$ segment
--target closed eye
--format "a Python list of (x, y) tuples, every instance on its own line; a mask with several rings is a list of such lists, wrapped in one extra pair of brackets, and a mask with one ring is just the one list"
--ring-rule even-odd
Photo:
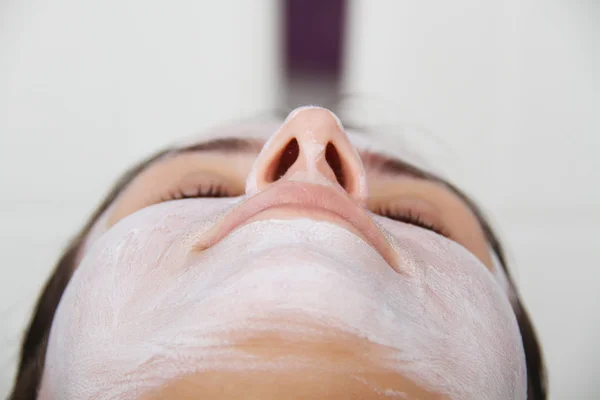
[(373, 212), (381, 216), (400, 222), (420, 227), (421, 228), (429, 230), (444, 237), (451, 238), (446, 228), (439, 223), (435, 222), (423, 213), (415, 209), (411, 208), (388, 207), (383, 206), (376, 209)]
[(163, 196), (161, 196), (161, 202), (191, 198), (215, 198), (234, 197), (230, 194), (231, 190), (227, 188), (225, 184), (216, 182), (210, 182), (212, 183), (199, 184), (194, 187), (186, 188), (181, 187), (173, 189), (167, 190)]

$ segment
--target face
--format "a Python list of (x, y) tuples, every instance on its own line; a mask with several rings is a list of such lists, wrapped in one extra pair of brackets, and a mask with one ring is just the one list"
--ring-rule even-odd
[(40, 399), (111, 398), (295, 398), (526, 399), (525, 359), (519, 331), (500, 269), (494, 265), (484, 232), (471, 208), (442, 181), (382, 151), (365, 135), (345, 132), (339, 120), (328, 110), (313, 107), (295, 110), (280, 127), (261, 131), (233, 128), (177, 148), (152, 163), (130, 182), (93, 226), (80, 255), (80, 261), (58, 307), (51, 330), (40, 394)]

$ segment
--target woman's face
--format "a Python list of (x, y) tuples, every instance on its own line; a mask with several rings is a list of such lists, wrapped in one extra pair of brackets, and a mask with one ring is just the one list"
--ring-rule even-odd
[(143, 170), (119, 195), (96, 223), (86, 241), (79, 264), (63, 296), (51, 328), (40, 399), (103, 398), (291, 398), (526, 399), (525, 359), (519, 331), (509, 300), (482, 229), (471, 209), (451, 189), (419, 169), (374, 150), (378, 144), (358, 134), (346, 135), (338, 119), (328, 110), (313, 107), (295, 110), (271, 137), (224, 131), (213, 138), (173, 150)]

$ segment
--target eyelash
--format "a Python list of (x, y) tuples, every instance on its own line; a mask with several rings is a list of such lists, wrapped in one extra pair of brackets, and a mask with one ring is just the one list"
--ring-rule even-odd
[(198, 185), (195, 193), (191, 195), (189, 194), (185, 194), (182, 189), (178, 189), (174, 191), (169, 191), (165, 197), (161, 198), (161, 202), (167, 201), (178, 200), (190, 198), (214, 198), (231, 197), (225, 185), (218, 183), (212, 183), (208, 185)]
[(426, 229), (448, 238), (450, 237), (447, 231), (443, 228), (425, 219), (422, 214), (417, 211), (409, 209), (400, 210), (385, 208), (381, 208), (375, 213), (381, 216), (397, 221), (416, 226)]
[[(422, 214), (417, 211), (410, 209), (394, 209), (381, 207), (374, 212), (379, 215), (393, 220), (412, 225), (429, 230), (442, 236), (450, 237), (445, 229), (425, 219)], [(212, 183), (208, 185), (199, 185), (194, 195), (186, 194), (180, 188), (173, 192), (169, 192), (166, 197), (161, 199), (161, 201), (168, 201), (185, 199), (190, 198), (215, 198), (230, 197), (231, 195), (224, 184), (218, 183)]]

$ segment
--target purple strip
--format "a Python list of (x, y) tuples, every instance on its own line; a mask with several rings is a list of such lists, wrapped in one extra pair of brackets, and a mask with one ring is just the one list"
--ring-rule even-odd
[(340, 75), (341, 70), (346, 4), (346, 0), (285, 0), (285, 21), (284, 25), (285, 39), (285, 66), (288, 76), (298, 73), (307, 73), (321, 75), (326, 75), (335, 79)]

